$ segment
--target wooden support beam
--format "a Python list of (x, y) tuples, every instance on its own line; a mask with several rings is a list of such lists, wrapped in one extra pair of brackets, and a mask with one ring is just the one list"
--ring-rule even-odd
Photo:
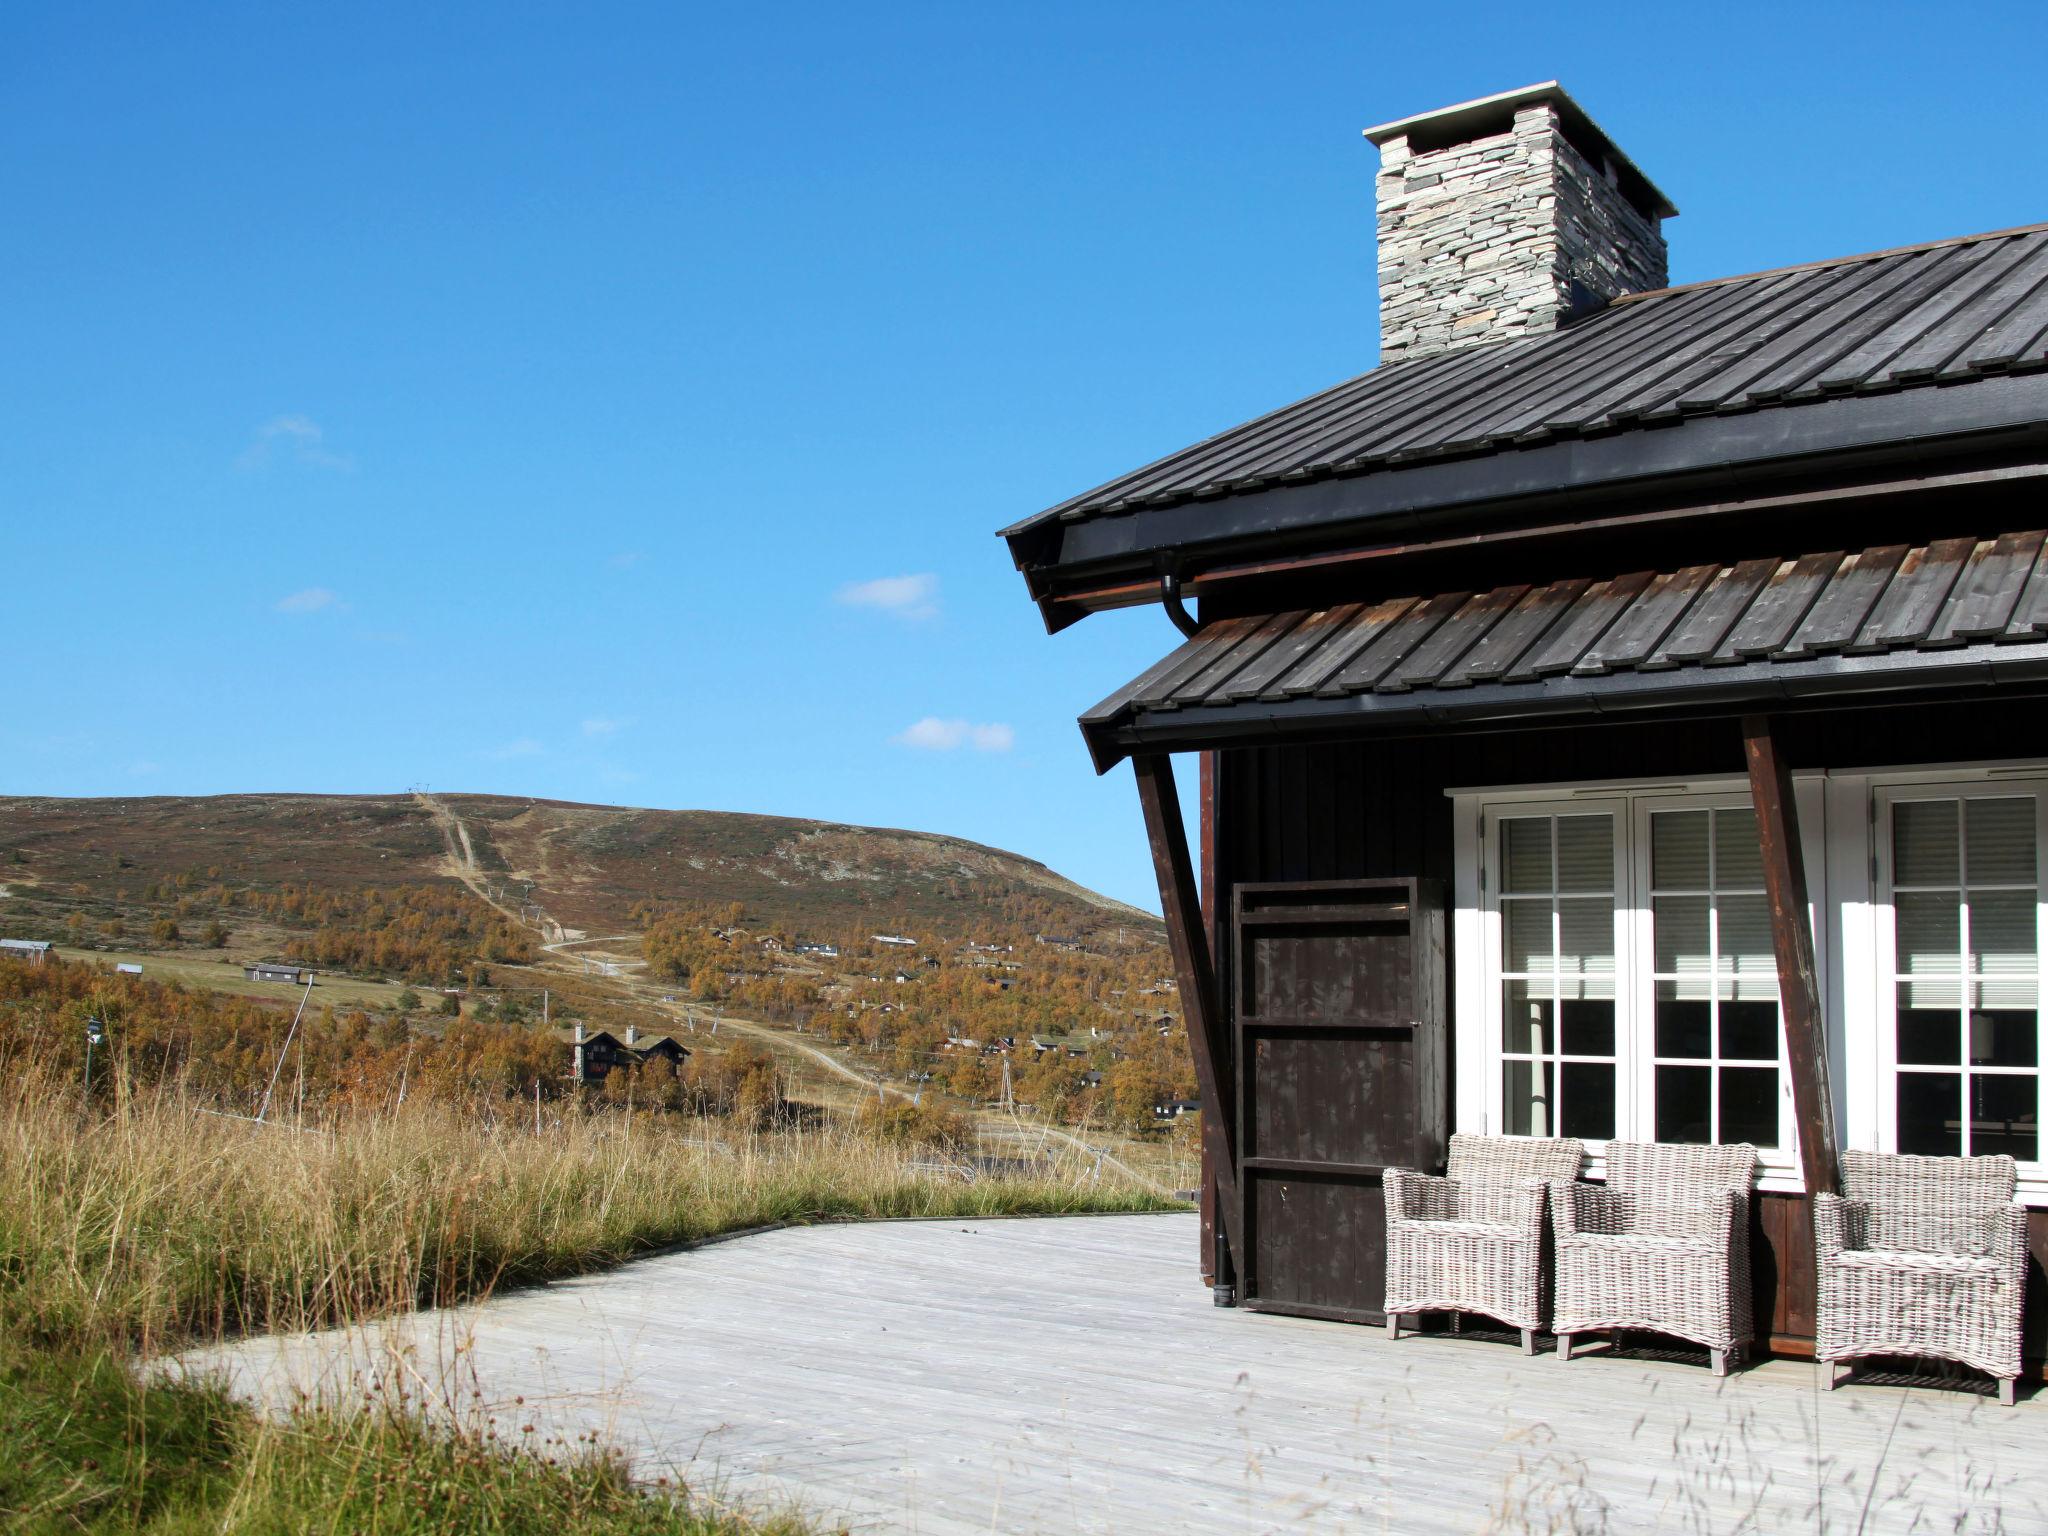
[(1243, 1254), (1233, 1109), (1235, 1100), (1213, 966), (1170, 759), (1165, 754), (1144, 754), (1131, 759), (1137, 783), (1202, 1104), (1201, 1123), (1204, 1157), (1215, 1176), (1219, 1210), (1229, 1251), (1241, 1269)]
[(1839, 1192), (1838, 1146), (1829, 1076), (1826, 1032), (1818, 985), (1807, 886), (1791, 775), (1768, 715), (1750, 715), (1742, 723), (1748, 775), (1757, 818), (1766, 888), (1770, 907), (1781, 1004), (1803, 1176), (1808, 1195)]

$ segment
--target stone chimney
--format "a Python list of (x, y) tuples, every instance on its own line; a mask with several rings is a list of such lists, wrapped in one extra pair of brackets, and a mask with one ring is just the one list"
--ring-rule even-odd
[(1667, 286), (1667, 258), (1660, 222), (1678, 211), (1554, 81), (1369, 128), (1364, 133), (1381, 150), (1377, 210), (1382, 362), (1394, 362), (1477, 344), (1548, 332), (1625, 294)]

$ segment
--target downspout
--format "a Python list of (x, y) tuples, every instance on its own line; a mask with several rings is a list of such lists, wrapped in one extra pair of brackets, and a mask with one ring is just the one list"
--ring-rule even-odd
[(1199, 631), (1200, 623), (1188, 610), (1185, 604), (1177, 562), (1169, 556), (1160, 558), (1160, 601), (1169, 619), (1185, 638), (1193, 638)]

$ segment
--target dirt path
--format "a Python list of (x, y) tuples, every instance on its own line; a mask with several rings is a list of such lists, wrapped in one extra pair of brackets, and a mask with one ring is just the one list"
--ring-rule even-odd
[[(760, 1043), (781, 1056), (795, 1055), (841, 1079), (857, 1084), (864, 1092), (911, 1102), (914, 1094), (855, 1069), (826, 1052), (771, 1026), (723, 1013), (705, 1013), (720, 1026)], [(978, 1128), (996, 1138), (1019, 1142), (1037, 1138), (1057, 1141), (1086, 1155), (1153, 1192), (1171, 1197), (1171, 1189), (1079, 1136), (1059, 1127), (996, 1116), (970, 1106), (967, 1112)], [(468, 830), (459, 815), (442, 800), (424, 791), (415, 791), (415, 799), (434, 817), (448, 850), (449, 870), (477, 897), (512, 922), (531, 929), (536, 926), (496, 900), (478, 870)], [(696, 1013), (686, 1005), (656, 1001), (644, 990), (649, 984), (620, 974), (627, 969), (645, 970), (645, 961), (634, 957), (610, 962), (615, 968), (601, 979), (617, 982), (625, 999), (663, 1009), (669, 1017), (681, 1020)], [(541, 945), (547, 963), (569, 971), (572, 957), (564, 952), (585, 945), (626, 942), (638, 944), (639, 934), (616, 934), (606, 936), (566, 938)]]

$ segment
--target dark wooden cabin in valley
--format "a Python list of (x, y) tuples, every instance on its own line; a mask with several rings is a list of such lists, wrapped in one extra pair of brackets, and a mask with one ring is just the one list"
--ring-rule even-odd
[[(1080, 718), (1098, 772), (1132, 763), (1154, 855), (1201, 1089), (1207, 1175), (1204, 1267), (1226, 1302), (1320, 1317), (1381, 1320), (1384, 1167), (1439, 1168), (1451, 1131), (1581, 1137), (1597, 1180), (1608, 1140), (1754, 1143), (1764, 1160), (1751, 1240), (1759, 1344), (1800, 1352), (1815, 1332), (1811, 1194), (1835, 1189), (1840, 1149), (2014, 1156), (2030, 1216), (2029, 1353), (2041, 1357), (2048, 1176), (2041, 1140), (2043, 889), (2048, 830), (2048, 224), (1671, 288), (1661, 223), (1677, 210), (1555, 83), (1378, 127), (1382, 364), (1357, 377), (1121, 477), (1004, 532), (1049, 631), (1105, 609), (1158, 602), (1186, 638)], [(1186, 848), (1171, 754), (1199, 754), (1199, 858)]]

